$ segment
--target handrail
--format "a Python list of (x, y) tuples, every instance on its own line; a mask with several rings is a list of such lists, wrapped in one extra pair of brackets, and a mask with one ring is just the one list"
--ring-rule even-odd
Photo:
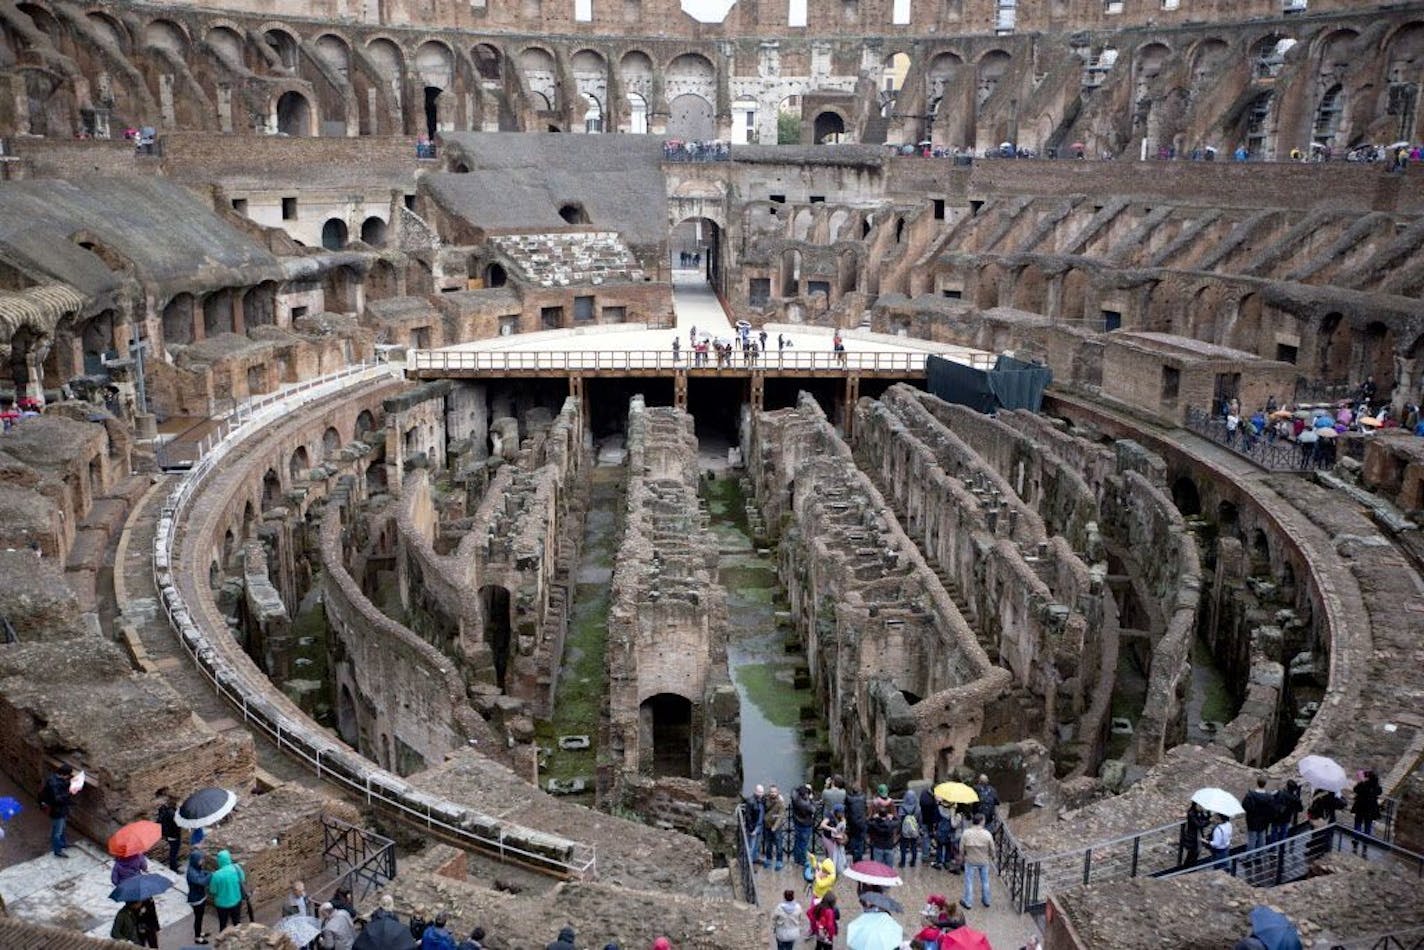
[[(257, 694), (249, 698), (242, 672), (224, 660), (197, 625), (174, 578), (176, 537), (187, 505), (210, 474), (235, 447), (262, 426), (302, 405), (395, 372), (397, 365), (362, 363), (245, 404), (234, 415), (222, 436), (191, 470), (186, 471), (163, 504), (153, 543), (152, 570), (159, 601), (180, 643), (218, 695), (241, 713), (244, 724), (260, 729), (279, 749), (305, 763), (319, 778), (332, 782), (396, 813), (401, 819), (445, 835), (466, 847), (567, 877), (592, 878), (596, 872), (596, 851), (592, 846), (528, 828), (531, 838), (543, 838), (549, 850), (536, 852), (507, 837), (499, 821), (452, 802), (424, 793), (341, 744), (315, 742), (298, 722)], [(492, 834), (482, 834), (465, 823), (488, 825)]]
[(1220, 416), (1195, 407), (1186, 407), (1184, 427), (1271, 471), (1284, 472), (1307, 472), (1314, 469), (1330, 467), (1334, 460), (1335, 448), (1329, 440), (1321, 440), (1315, 443), (1303, 443), (1275, 436), (1271, 433), (1250, 434), (1247, 429), (1249, 421), (1243, 418), (1234, 434), (1227, 428), (1225, 420)]
[(533, 371), (589, 372), (648, 371), (703, 373), (726, 371), (775, 373), (784, 371), (839, 372), (879, 372), (923, 375), (929, 356), (942, 355), (985, 371), (992, 368), (997, 357), (986, 352), (949, 350), (938, 355), (928, 351), (851, 351), (845, 352), (790, 350), (752, 355), (736, 349), (723, 361), (713, 353), (695, 354), (688, 351), (656, 350), (412, 350), (407, 353), (407, 368), (414, 371), (526, 372)]
[(754, 906), (758, 905), (759, 899), (754, 864), (757, 856), (751, 853), (751, 846), (744, 818), (745, 805), (739, 802), (734, 815), (737, 827), (737, 859), (739, 878), (742, 888), (744, 901)]

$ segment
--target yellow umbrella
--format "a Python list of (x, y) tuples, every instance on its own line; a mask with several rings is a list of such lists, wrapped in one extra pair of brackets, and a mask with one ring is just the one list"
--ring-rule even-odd
[(1382, 421), (1374, 417), (1365, 416), (1358, 419), (1360, 426), (1371, 428), (1378, 428), (1383, 425)]
[(979, 797), (976, 791), (968, 785), (957, 782), (943, 782), (933, 788), (933, 795), (937, 800), (951, 804), (972, 804), (979, 802)]

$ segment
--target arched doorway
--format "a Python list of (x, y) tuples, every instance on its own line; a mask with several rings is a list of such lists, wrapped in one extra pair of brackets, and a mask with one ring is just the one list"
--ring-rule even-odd
[(322, 231), (322, 247), (328, 250), (339, 250), (345, 247), (349, 240), (348, 230), (345, 222), (337, 218), (331, 218), (324, 223)]
[(725, 294), (727, 290), (724, 284), (722, 229), (711, 219), (698, 217), (684, 219), (673, 228), (669, 243), (671, 265), (674, 270), (698, 272), (718, 292)]
[(676, 694), (663, 693), (647, 698), (640, 706), (640, 766), (647, 765), (654, 776), (692, 777), (698, 749), (693, 736), (693, 706), (690, 700)]
[(484, 626), (484, 639), (492, 653), (496, 682), (501, 690), (505, 689), (509, 657), (512, 625), (510, 611), (510, 593), (507, 588), (497, 585), (486, 585), (479, 590)]
[(843, 119), (837, 112), (825, 111), (816, 116), (814, 123), (814, 144), (831, 144), (840, 142), (845, 132), (845, 124)]
[(304, 137), (310, 135), (311, 121), (310, 103), (301, 93), (290, 91), (285, 93), (278, 99), (276, 109), (277, 131), (281, 134), (293, 137)]
[(716, 137), (716, 127), (713, 106), (706, 98), (696, 94), (688, 93), (677, 97), (669, 104), (670, 114), (667, 124), (667, 133), (669, 137), (684, 140), (709, 140)]
[(424, 92), (425, 133), (433, 141), (439, 129), (439, 119), (438, 100), (443, 90), (432, 86), (425, 86)]
[(385, 246), (387, 229), (386, 221), (377, 216), (370, 216), (363, 221), (361, 228), (361, 240), (371, 247), (380, 248)]

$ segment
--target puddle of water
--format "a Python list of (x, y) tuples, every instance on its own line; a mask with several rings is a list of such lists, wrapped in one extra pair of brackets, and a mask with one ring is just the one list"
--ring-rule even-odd
[(1223, 675), (1217, 667), (1208, 645), (1201, 637), (1196, 637), (1193, 644), (1191, 661), (1192, 674), (1187, 701), (1187, 741), (1195, 743), (1204, 743), (1212, 740), (1214, 735), (1202, 729), (1202, 722), (1227, 723), (1237, 714), (1237, 707), (1230, 693)]
[(806, 779), (813, 755), (800, 731), (800, 708), (814, 700), (809, 690), (794, 688), (795, 676), (803, 661), (786, 653), (791, 630), (777, 625), (775, 614), (784, 595), (771, 556), (757, 554), (746, 524), (743, 493), (735, 479), (720, 478), (704, 487), (713, 532), (719, 545), (719, 580), (726, 591), (729, 624), (727, 652), (729, 669), (741, 701), (741, 751), (745, 792), (757, 784), (778, 784), (785, 792)]

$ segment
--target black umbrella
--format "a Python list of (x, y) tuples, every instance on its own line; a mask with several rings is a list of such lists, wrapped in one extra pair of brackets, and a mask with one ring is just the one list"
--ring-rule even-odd
[(220, 788), (210, 787), (199, 790), (188, 797), (179, 808), (175, 821), (179, 827), (194, 829), (207, 827), (215, 824), (232, 811), (237, 802), (237, 794)]
[(353, 950), (415, 950), (416, 944), (410, 933), (408, 926), (392, 916), (379, 915), (373, 918), (357, 937), (353, 945)]
[(111, 892), (109, 896), (111, 900), (125, 903), (147, 900), (171, 888), (173, 883), (163, 875), (147, 873), (134, 876), (121, 881)]

